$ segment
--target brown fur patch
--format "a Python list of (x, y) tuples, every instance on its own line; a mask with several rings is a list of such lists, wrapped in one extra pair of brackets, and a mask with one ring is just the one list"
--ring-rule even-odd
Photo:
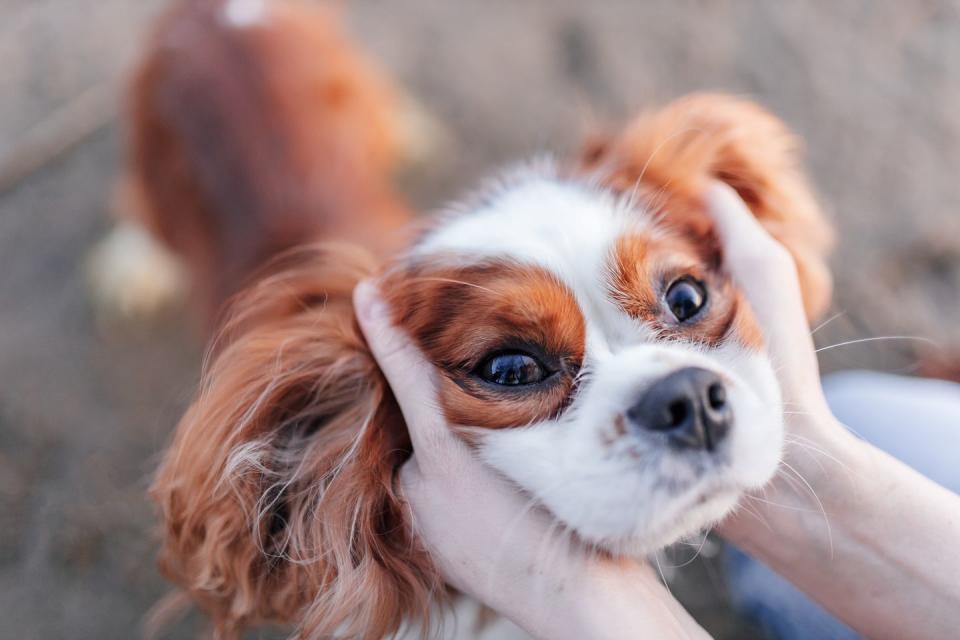
[[(455, 424), (487, 428), (518, 427), (560, 412), (566, 404), (583, 358), (585, 334), (583, 318), (574, 296), (565, 285), (543, 269), (499, 260), (470, 266), (412, 265), (388, 275), (382, 286), (394, 311), (395, 322), (409, 333), (430, 360), (445, 373), (440, 385), (441, 402), (448, 420)], [(555, 373), (538, 386), (500, 387), (483, 381), (472, 374), (488, 355), (511, 349), (529, 351)]]
[(825, 261), (832, 235), (798, 162), (798, 142), (781, 121), (750, 101), (719, 94), (696, 94), (680, 99), (660, 110), (642, 114), (605, 145), (592, 142), (584, 155), (581, 170), (598, 173), (610, 187), (625, 193), (637, 193), (639, 201), (665, 223), (692, 238), (696, 246), (719, 257), (719, 248), (701, 198), (708, 181), (718, 179), (734, 187), (766, 229), (789, 249), (796, 260), (807, 313), (811, 319), (821, 316), (829, 301), (832, 281)]
[(402, 239), (395, 231), (411, 217), (387, 184), (394, 151), (391, 111), (394, 101), (391, 87), (342, 34), (332, 11), (296, 0), (270, 3), (265, 22), (248, 28), (230, 28), (223, 20), (224, 0), (191, 0), (176, 4), (158, 24), (129, 90), (129, 181), (140, 221), (189, 265), (196, 297), (208, 318), (269, 258), (290, 247), (323, 238), (353, 241), (380, 251), (395, 248)]
[(658, 317), (662, 306), (653, 283), (653, 278), (650, 269), (651, 238), (638, 234), (624, 234), (618, 238), (611, 256), (610, 271), (611, 275), (610, 292), (613, 298), (626, 313), (635, 318), (648, 321)]
[(370, 640), (391, 635), (407, 617), (428, 617), (430, 604), (444, 593), (441, 580), (423, 550), (414, 542), (394, 480), (395, 472), (410, 454), (411, 446), (402, 416), (355, 323), (351, 300), (354, 285), (373, 271), (372, 258), (356, 250), (328, 247), (303, 250), (284, 270), (258, 283), (238, 299), (195, 399), (179, 426), (150, 491), (161, 508), (164, 537), (160, 561), (162, 572), (181, 587), (213, 618), (219, 638), (238, 638), (243, 627), (264, 622), (296, 624), (304, 637), (332, 637), (335, 633)]
[[(755, 348), (762, 346), (762, 340), (751, 310), (740, 292), (735, 289), (724, 275), (710, 268), (702, 246), (695, 244), (690, 238), (676, 233), (651, 236), (627, 233), (619, 237), (610, 258), (610, 295), (627, 314), (653, 327), (666, 339), (679, 338), (715, 346), (730, 338), (745, 346)], [(681, 324), (673, 317), (663, 299), (670, 284), (682, 277), (689, 277), (701, 283), (707, 291), (706, 304), (698, 316)]]

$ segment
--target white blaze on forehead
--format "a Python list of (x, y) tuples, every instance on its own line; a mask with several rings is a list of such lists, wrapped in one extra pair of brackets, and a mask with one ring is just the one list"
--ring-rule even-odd
[(653, 227), (644, 212), (625, 205), (623, 200), (599, 188), (547, 175), (534, 174), (506, 180), (508, 185), (495, 187), (478, 199), (480, 203), (473, 208), (453, 216), (425, 238), (414, 250), (414, 255), (451, 254), (465, 260), (503, 257), (542, 267), (555, 274), (578, 295), (604, 286), (609, 256), (617, 237), (629, 229), (645, 230)]
[(647, 328), (641, 326), (614, 303), (609, 294), (610, 258), (618, 237), (628, 232), (650, 235), (658, 232), (648, 213), (607, 190), (582, 182), (559, 178), (551, 168), (538, 171), (520, 170), (484, 191), (467, 206), (458, 208), (414, 249), (414, 256), (448, 255), (467, 263), (486, 258), (506, 258), (538, 266), (552, 273), (570, 289), (577, 301), (586, 323), (588, 356), (624, 343), (649, 340), (652, 336)]
[(252, 26), (262, 22), (266, 15), (267, 9), (266, 4), (267, 0), (229, 0), (223, 10), (223, 16), (227, 24), (234, 27), (241, 28)]

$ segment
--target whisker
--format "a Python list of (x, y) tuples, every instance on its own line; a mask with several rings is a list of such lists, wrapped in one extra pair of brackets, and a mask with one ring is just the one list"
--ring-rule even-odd
[(672, 592), (669, 585), (662, 568), (659, 557), (659, 552), (655, 552), (653, 556), (662, 582), (665, 587), (670, 595), (673, 596)]
[(847, 465), (831, 454), (827, 451), (819, 447), (810, 439), (798, 434), (790, 434), (784, 439), (789, 443), (798, 445), (822, 455), (840, 466), (846, 471), (852, 473), (852, 469)]
[(776, 477), (783, 479), (790, 487), (794, 492), (798, 494), (802, 492), (802, 487), (798, 483), (796, 479), (791, 476), (787, 475), (784, 469), (778, 469), (776, 473)]
[(846, 311), (839, 311), (819, 324), (813, 329), (810, 331), (810, 335), (812, 336), (832, 322), (837, 319), (845, 315), (846, 315)]
[(794, 468), (786, 462), (782, 460), (781, 464), (795, 474), (800, 481), (804, 484), (816, 501), (824, 518), (825, 524), (827, 528), (830, 556), (832, 559), (834, 552), (832, 533), (832, 529), (824, 505), (815, 491), (808, 481)]
[(668, 136), (657, 145), (645, 162), (636, 181), (638, 183), (644, 178), (645, 174), (651, 163), (658, 153), (668, 144), (676, 138), (689, 133), (695, 133), (701, 131), (701, 128), (689, 127), (675, 132)]
[(772, 533), (773, 531), (772, 527), (763, 515), (746, 503), (740, 501), (737, 508), (742, 508), (746, 512), (761, 523), (766, 529)]
[(909, 340), (923, 342), (931, 345), (936, 346), (936, 342), (927, 338), (916, 336), (879, 336), (877, 337), (872, 337), (846, 341), (830, 345), (815, 349), (814, 353), (818, 353), (840, 347), (867, 342), (895, 340)]
[(657, 223), (662, 223), (666, 212), (661, 208), (668, 201), (669, 195), (667, 191), (674, 179), (672, 177), (662, 184), (646, 204), (646, 208), (656, 216)]
[(819, 511), (811, 509), (783, 504), (761, 498), (751, 495), (747, 495), (746, 497), (751, 500), (779, 508), (806, 513), (819, 513)]
[(675, 569), (680, 569), (690, 565), (699, 557), (705, 545), (711, 531), (712, 531), (712, 527), (704, 531), (702, 539), (700, 543), (697, 547), (693, 557), (679, 565), (668, 566), (668, 568)]
[(450, 278), (423, 276), (419, 276), (419, 277), (411, 278), (410, 281), (428, 281), (445, 282), (451, 284), (456, 284), (475, 288), (491, 294), (496, 294), (493, 290), (478, 284)]
[(823, 451), (812, 446), (798, 441), (785, 440), (785, 442), (793, 446), (801, 448), (817, 465), (821, 471), (826, 472), (826, 469), (820, 459), (812, 454), (815, 453), (820, 453), (826, 455)]

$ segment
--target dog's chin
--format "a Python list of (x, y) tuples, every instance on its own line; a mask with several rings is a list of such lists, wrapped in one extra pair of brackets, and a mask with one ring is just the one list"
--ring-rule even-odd
[(626, 556), (644, 558), (664, 548), (702, 532), (718, 523), (734, 509), (743, 494), (743, 490), (726, 488), (707, 492), (692, 492), (688, 495), (678, 498), (678, 509), (669, 517), (652, 519), (631, 534), (623, 537), (607, 537), (587, 541), (615, 556)]
[(581, 536), (584, 540), (614, 555), (643, 558), (680, 541), (699, 534), (717, 524), (732, 512), (746, 493), (764, 486), (773, 476), (779, 463), (779, 456), (770, 456), (753, 460), (751, 466), (719, 470), (666, 500), (667, 506), (653, 514), (649, 514), (631, 530), (620, 535), (605, 535), (597, 530)]
[(752, 465), (735, 469), (740, 473), (720, 473), (712, 482), (702, 484), (676, 497), (674, 501), (675, 507), (661, 518), (655, 518), (644, 527), (642, 533), (634, 536), (621, 545), (620, 553), (635, 556), (646, 556), (689, 537), (700, 533), (716, 525), (732, 512), (747, 492), (759, 489), (767, 484), (774, 475), (779, 464), (780, 456), (769, 455), (753, 461)]

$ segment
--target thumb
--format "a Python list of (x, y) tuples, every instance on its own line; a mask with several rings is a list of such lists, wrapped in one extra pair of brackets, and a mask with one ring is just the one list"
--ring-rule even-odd
[(369, 280), (359, 282), (354, 291), (353, 300), (358, 322), (370, 349), (394, 394), (404, 418), (416, 451), (430, 459), (429, 451), (435, 449), (449, 434), (437, 401), (435, 370), (405, 333), (393, 326), (387, 304), (383, 301), (375, 284)]
[(715, 182), (706, 190), (706, 204), (715, 223), (723, 246), (724, 263), (739, 287), (743, 290), (768, 338), (772, 341), (795, 340), (799, 334), (809, 338), (809, 330), (806, 320), (795, 262), (787, 249), (766, 231), (736, 192), (726, 184)]
[(706, 190), (705, 199), (709, 212), (716, 224), (723, 248), (723, 260), (733, 279), (746, 296), (764, 333), (769, 353), (780, 365), (781, 375), (790, 385), (810, 386), (817, 373), (817, 362), (804, 308), (795, 261), (787, 249), (765, 230), (734, 189), (723, 183), (715, 182)]

